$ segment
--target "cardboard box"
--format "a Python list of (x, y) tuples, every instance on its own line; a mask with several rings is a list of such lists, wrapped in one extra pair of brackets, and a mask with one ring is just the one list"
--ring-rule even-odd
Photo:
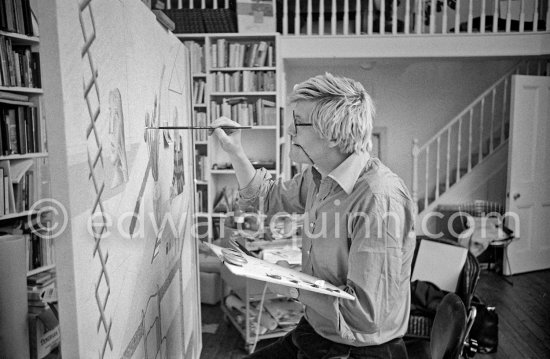
[(42, 359), (48, 356), (53, 350), (59, 346), (60, 342), (60, 333), (58, 320), (50, 309), (46, 309), (39, 314), (33, 313), (29, 314), (29, 335), (30, 355), (31, 359)]

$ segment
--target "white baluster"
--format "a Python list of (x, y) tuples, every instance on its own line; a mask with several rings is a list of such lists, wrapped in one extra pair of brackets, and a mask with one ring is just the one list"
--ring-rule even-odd
[(324, 13), (325, 11), (324, 4), (324, 0), (322, 1), (320, 1), (319, 20), (318, 27), (319, 25), (319, 35), (324, 35), (324, 29), (325, 17)]
[(230, 8), (229, 7), (229, 0), (225, 0), (225, 3), (224, 4), (226, 9)]
[(422, 28), (423, 1), (421, 0), (416, 0), (416, 12), (415, 17), (416, 23), (415, 25), (417, 34), (421, 34), (422, 32)]
[(450, 160), (451, 154), (450, 156), (451, 132), (452, 126), (447, 129), (447, 144), (446, 163), (446, 191), (448, 191), (450, 183), (450, 164), (451, 158)]
[(385, 32), (385, 0), (381, 0), (380, 2), (379, 0), (380, 5), (379, 14), (380, 12), (379, 23), (379, 32), (380, 34), (384, 34)]
[(446, 3), (444, 1), (442, 12), (442, 32), (444, 35), (447, 31), (448, 23), (448, 7)]
[(216, 0), (214, 1), (213, 2), (213, 9), (218, 9), (218, 1)]
[(473, 5), (472, 1), (474, 0), (469, 0), (468, 16), (467, 21), (467, 31), (468, 33), (472, 33), (473, 29)]
[(307, 35), (312, 35), (312, 0), (308, 0), (307, 5), (307, 18), (306, 16), (307, 22)]
[(332, 0), (331, 13), (331, 33), (332, 35), (336, 35), (337, 33), (337, 20), (336, 15), (337, 11), (336, 6), (336, 0)]
[(355, 26), (355, 31), (356, 35), (360, 35), (361, 33), (361, 2), (360, 0), (356, 0), (356, 7)]
[(458, 136), (457, 145), (458, 143), (457, 150), (457, 165), (456, 182), (457, 184), (460, 179), (461, 171), (461, 165), (460, 163), (461, 159), (461, 155), (462, 127), (462, 117), (459, 118), (458, 127)]
[(493, 133), (494, 129), (495, 107), (496, 95), (496, 86), (492, 91), (491, 115), (490, 124), (490, 146), (489, 153), (493, 153), (492, 152), (494, 148), (494, 141), (493, 137), (494, 137)]
[(297, 0), (295, 2), (295, 9), (294, 28), (294, 33), (295, 35), (299, 35), (300, 33), (300, 2), (301, 1)]
[(440, 172), (440, 143), (441, 137), (439, 136), (436, 141), (437, 145), (436, 154), (436, 168), (435, 195), (435, 199), (439, 198), (439, 194)]
[(479, 147), (478, 160), (478, 164), (480, 163), (483, 157), (483, 130), (484, 112), (485, 98), (481, 98), (480, 111), (480, 117), (479, 138)]
[(392, 13), (392, 32), (393, 34), (397, 34), (397, 27), (398, 23), (397, 14), (397, 0), (393, 0)]
[(405, 13), (404, 26), (404, 30), (405, 34), (409, 34), (410, 28), (410, 0), (405, 0)]
[(508, 0), (507, 3), (506, 23), (505, 31), (508, 33), (511, 32), (511, 0)]
[(201, 0), (201, 9), (206, 9), (206, 5), (205, 0)]
[(344, 35), (348, 35), (349, 23), (349, 0), (344, 0), (344, 10), (343, 33)]
[(412, 154), (413, 160), (412, 183), (412, 197), (415, 208), (417, 207), (418, 195), (418, 158), (419, 154), (418, 145), (418, 139), (413, 139)]
[(521, 0), (520, 7), (520, 14), (519, 31), (520, 33), (524, 32), (525, 13), (525, 4), (524, 0)]
[(429, 181), (429, 146), (427, 146), (426, 149), (426, 159), (425, 178), (425, 197), (424, 202), (425, 202), (424, 206), (424, 210), (428, 207), (429, 187), (428, 189)]
[(471, 107), (469, 113), (469, 125), (468, 144), (468, 167), (467, 171), (470, 172), (472, 168), (472, 136), (473, 116), (473, 107)]
[(288, 20), (289, 22), (288, 15), (288, 0), (283, 0), (283, 20), (282, 18), (283, 26), (283, 35), (288, 35)]
[(430, 10), (429, 21), (430, 21), (429, 30), (430, 34), (434, 34), (435, 32), (435, 17), (437, 2), (436, 0), (431, 0), (430, 6)]

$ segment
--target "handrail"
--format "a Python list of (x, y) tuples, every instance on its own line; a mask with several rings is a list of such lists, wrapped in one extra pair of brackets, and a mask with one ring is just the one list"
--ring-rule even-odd
[(519, 69), (522, 63), (518, 63), (509, 70), (498, 80), (489, 88), (486, 90), (475, 99), (446, 125), (430, 138), (422, 145), (418, 147), (418, 153), (424, 149), (428, 146), (432, 144), (439, 137), (451, 127), (456, 124), (461, 117), (462, 117), (479, 103), (487, 94), (491, 92), (503, 82), (507, 79)]

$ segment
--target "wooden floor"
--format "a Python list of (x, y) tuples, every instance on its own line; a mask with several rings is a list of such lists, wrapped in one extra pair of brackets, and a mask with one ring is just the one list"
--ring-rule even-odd
[[(545, 359), (550, 358), (550, 270), (504, 278), (492, 272), (483, 271), (480, 280), (476, 294), (480, 297), (489, 305), (495, 306), (499, 317), (499, 344), (497, 353), (491, 354), (478, 354), (474, 358), (483, 359), (517, 359), (530, 358)], [(244, 342), (237, 331), (229, 324), (223, 322), (222, 313), (218, 306), (213, 306), (202, 304), (203, 337), (203, 347), (201, 359), (236, 359), (243, 358), (246, 354), (243, 348)], [(214, 334), (204, 333), (205, 324), (219, 324)], [(258, 347), (267, 344), (267, 340), (259, 342)]]

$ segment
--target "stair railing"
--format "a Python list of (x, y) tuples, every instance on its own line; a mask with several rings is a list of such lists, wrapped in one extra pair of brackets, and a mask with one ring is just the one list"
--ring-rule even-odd
[[(507, 141), (509, 128), (510, 114), (510, 98), (511, 76), (515, 74), (546, 76), (550, 76), (550, 61), (546, 59), (538, 60), (522, 61), (511, 69), (478, 97), (432, 137), (420, 146), (417, 139), (413, 139), (412, 150), (412, 196), (419, 214), (462, 178), (466, 174)], [(429, 151), (436, 151), (433, 155)], [(424, 173), (420, 173), (422, 166)], [(440, 181), (444, 177), (444, 184)], [(436, 179), (432, 184), (431, 179)]]

